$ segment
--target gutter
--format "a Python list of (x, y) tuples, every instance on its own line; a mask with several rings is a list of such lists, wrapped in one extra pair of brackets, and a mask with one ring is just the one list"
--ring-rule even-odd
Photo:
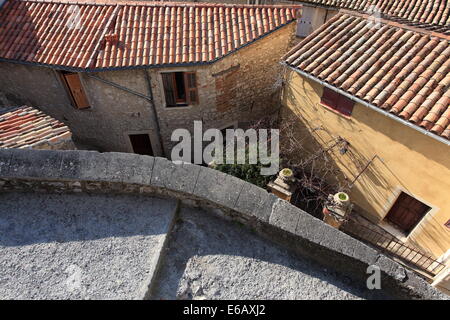
[(366, 101), (354, 96), (341, 89), (335, 87), (303, 71), (293, 67), (285, 62), (281, 62), (281, 64), (288, 67), (292, 70), (300, 74), (305, 77), (314, 81), (322, 85), (343, 95), (352, 100), (388, 117), (409, 127), (446, 145), (450, 147), (450, 140), (439, 136), (416, 125), (399, 117), (388, 112)]

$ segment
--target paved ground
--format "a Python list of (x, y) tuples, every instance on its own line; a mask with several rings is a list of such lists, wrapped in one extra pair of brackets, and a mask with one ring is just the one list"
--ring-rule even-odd
[(129, 196), (93, 195), (21, 194), (0, 194), (0, 299), (132, 299), (142, 297), (146, 289), (155, 259), (159, 256), (160, 249), (176, 206), (175, 201)]
[(315, 263), (305, 259), (299, 259), (291, 255), (284, 249), (255, 235), (235, 222), (229, 222), (206, 213), (190, 209), (182, 209), (174, 231), (170, 236), (169, 249), (158, 277), (158, 284), (152, 298), (159, 299), (323, 299), (381, 299), (386, 298), (382, 293), (370, 291), (362, 284), (332, 272)]
[(341, 299), (386, 298), (368, 290), (362, 284), (332, 272), (313, 262), (293, 256), (281, 247), (261, 238), (236, 222), (230, 222), (201, 210), (182, 208), (174, 228), (167, 241), (168, 250), (160, 251), (168, 230), (176, 207), (175, 201), (122, 195), (98, 195), (76, 194), (70, 195), (15, 193), (0, 194), (0, 299), (135, 299), (142, 298), (147, 289), (155, 263), (163, 251), (163, 260), (152, 298), (159, 299)]

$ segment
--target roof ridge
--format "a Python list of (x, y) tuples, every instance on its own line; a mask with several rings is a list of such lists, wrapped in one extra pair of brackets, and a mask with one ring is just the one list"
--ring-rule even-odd
[(448, 0), (437, 0), (431, 1), (431, 6), (429, 0), (389, 0), (389, 3), (384, 0), (293, 0), (296, 2), (304, 4), (305, 7), (311, 7), (328, 8), (333, 10), (346, 9), (362, 13), (370, 13), (373, 9), (378, 13), (383, 15), (392, 20), (418, 26), (432, 30), (437, 29), (444, 30), (438, 32), (450, 33), (449, 27), (450, 21), (450, 9)]
[(269, 4), (263, 5), (220, 3), (198, 2), (174, 1), (150, 1), (128, 0), (5, 0), (5, 2), (10, 1), (37, 3), (71, 4), (74, 5), (107, 5), (130, 6), (177, 7), (197, 7), (216, 8), (214, 7), (223, 8), (288, 8), (299, 9), (303, 6), (299, 4)]
[[(375, 17), (382, 23), (394, 27), (420, 33), (423, 34), (437, 37), (450, 41), (450, 35), (445, 34), (440, 32), (431, 31), (420, 27), (416, 27), (411, 25), (395, 21), (383, 16), (381, 17)], [(353, 16), (367, 19), (373, 16), (352, 10), (344, 9), (340, 9), (339, 12), (341, 14), (345, 14)]]
[(91, 55), (87, 61), (86, 66), (86, 68), (88, 68), (93, 64), (95, 64), (95, 62), (99, 54), (106, 35), (110, 28), (112, 23), (117, 19), (117, 17), (120, 7), (119, 5), (116, 5), (108, 20), (105, 24), (104, 28), (94, 49), (93, 50)]

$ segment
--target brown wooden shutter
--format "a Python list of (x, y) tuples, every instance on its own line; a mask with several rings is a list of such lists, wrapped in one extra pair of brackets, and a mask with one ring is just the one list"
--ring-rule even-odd
[(338, 93), (324, 86), (323, 94), (321, 98), (321, 103), (347, 116), (351, 116), (353, 110), (354, 102), (350, 99), (345, 96)]
[(176, 105), (175, 94), (175, 89), (173, 84), (174, 82), (174, 74), (172, 73), (162, 73), (163, 86), (164, 88), (166, 103), (167, 106), (174, 106)]
[(194, 104), (198, 103), (198, 93), (196, 77), (196, 73), (194, 72), (186, 72), (185, 75), (185, 80), (186, 92), (187, 100), (188, 104)]
[(89, 103), (82, 86), (80, 81), (79, 74), (75, 73), (64, 73), (63, 75), (67, 84), (68, 88), (73, 99), (76, 107), (79, 109), (82, 109), (90, 107)]
[(327, 106), (332, 108), (335, 109), (339, 98), (339, 94), (333, 90), (330, 89), (326, 87), (324, 87), (323, 90), (323, 94), (321, 99), (321, 103), (326, 105)]
[(353, 109), (354, 105), (354, 101), (350, 99), (343, 95), (340, 95), (337, 105), (337, 110), (343, 114), (349, 116), (351, 116)]

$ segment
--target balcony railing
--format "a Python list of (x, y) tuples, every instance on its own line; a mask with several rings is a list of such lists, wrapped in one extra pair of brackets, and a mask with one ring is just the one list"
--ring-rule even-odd
[(389, 237), (382, 233), (351, 219), (344, 221), (344, 224), (339, 228), (346, 233), (364, 242), (367, 242), (380, 249), (387, 255), (393, 256), (397, 258), (407, 266), (408, 266), (414, 270), (416, 268), (425, 273), (431, 278), (432, 278), (445, 268), (447, 266), (432, 257), (411, 246), (406, 245), (394, 237)]

